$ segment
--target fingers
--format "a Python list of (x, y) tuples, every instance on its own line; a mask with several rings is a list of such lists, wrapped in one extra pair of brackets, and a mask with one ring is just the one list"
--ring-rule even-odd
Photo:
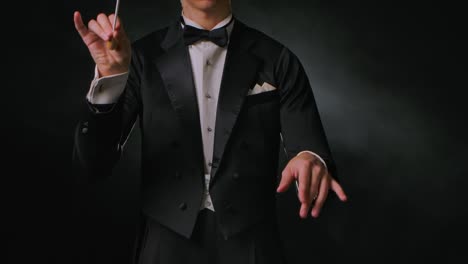
[[(113, 38), (115, 38), (119, 43), (128, 41), (128, 39), (121, 23), (121, 21), (119, 17), (117, 17), (117, 19), (114, 32), (113, 33)], [(115, 17), (114, 13), (109, 16), (109, 20), (113, 23), (114, 23)]]
[(100, 25), (95, 19), (89, 21), (88, 26), (89, 30), (93, 32), (97, 35), (102, 39), (106, 41), (110, 40), (109, 39), (109, 36), (108, 36)]
[(280, 183), (277, 189), (277, 192), (282, 192), (286, 191), (289, 187), (294, 181), (295, 179), (293, 174), (289, 167), (287, 167), (283, 170)]
[(110, 21), (108, 16), (102, 13), (97, 16), (97, 21), (106, 35), (110, 38), (113, 36), (113, 29)]
[(88, 32), (88, 30), (86, 26), (84, 24), (81, 15), (78, 11), (75, 11), (74, 14), (74, 24), (76, 29), (82, 38), (84, 38)]
[[(115, 30), (117, 31), (121, 28), (121, 24), (120, 17), (117, 17), (117, 20), (115, 26)], [(109, 17), (109, 21), (113, 24), (115, 20), (115, 14), (111, 14)]]
[(311, 169), (310, 165), (306, 164), (307, 165), (302, 166), (299, 171), (299, 188), (298, 193), (301, 204), (300, 214), (301, 218), (306, 218), (308, 213), (309, 208), (311, 203), (310, 191), (311, 173)]
[(311, 213), (312, 217), (318, 217), (325, 201), (328, 195), (329, 190), (330, 186), (330, 178), (326, 176), (321, 178), (322, 179), (320, 183), (320, 190), (319, 192)]
[(319, 189), (320, 183), (323, 177), (326, 172), (326, 170), (323, 166), (317, 165), (315, 165), (312, 170), (312, 177), (310, 191), (310, 198), (312, 199), (316, 198), (319, 192)]
[(311, 204), (314, 199), (313, 207), (311, 211), (312, 217), (318, 217), (329, 193), (331, 188), (337, 195), (341, 201), (346, 201), (347, 197), (340, 185), (328, 172), (326, 168), (323, 164), (315, 164), (313, 159), (303, 159), (301, 160), (294, 160), (294, 162), (290, 162), (283, 171), (281, 181), (277, 189), (277, 192), (284, 192), (297, 178), (298, 186), (298, 197), (301, 203), (301, 207), (299, 213), (301, 218), (307, 218)]
[(331, 181), (331, 189), (336, 193), (340, 200), (344, 202), (345, 201), (347, 200), (347, 197), (344, 191), (341, 186), (336, 180), (332, 178)]

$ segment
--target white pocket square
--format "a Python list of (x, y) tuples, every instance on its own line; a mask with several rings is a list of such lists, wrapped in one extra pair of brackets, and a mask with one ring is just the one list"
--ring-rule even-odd
[(255, 88), (249, 90), (247, 95), (253, 95), (265, 92), (276, 90), (276, 87), (275, 87), (270, 84), (266, 82), (264, 82), (261, 87), (259, 84), (257, 84), (253, 87)]

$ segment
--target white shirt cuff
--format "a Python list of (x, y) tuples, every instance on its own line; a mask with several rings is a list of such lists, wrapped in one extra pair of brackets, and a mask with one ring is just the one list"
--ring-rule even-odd
[(328, 169), (326, 164), (324, 160), (317, 154), (311, 151), (303, 151), (299, 152), (296, 156), (297, 156), (301, 154), (307, 152), (305, 153), (309, 153), (315, 156), (322, 162), (325, 167), (326, 168)]
[(86, 97), (88, 101), (92, 104), (109, 104), (116, 103), (123, 92), (125, 88), (129, 73), (127, 72), (122, 73), (108, 76), (104, 77), (100, 77), (96, 66), (95, 69), (95, 76), (91, 84), (90, 89)]

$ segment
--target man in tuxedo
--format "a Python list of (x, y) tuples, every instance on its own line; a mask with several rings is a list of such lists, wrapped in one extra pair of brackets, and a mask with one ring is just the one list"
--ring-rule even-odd
[[(75, 134), (75, 155), (87, 175), (94, 179), (107, 177), (119, 158), (126, 141), (135, 124), (140, 125), (142, 138), (142, 168), (141, 195), (142, 223), (136, 247), (135, 263), (142, 264), (215, 263), (219, 264), (238, 263), (285, 263), (276, 222), (275, 198), (277, 192), (284, 192), (292, 184), (297, 184), (300, 207), (299, 218), (317, 217), (331, 188), (343, 202), (347, 197), (336, 179), (335, 169), (308, 79), (299, 60), (288, 48), (259, 31), (249, 27), (232, 15), (230, 0), (182, 0), (182, 15), (169, 25), (130, 44), (120, 21), (112, 29), (113, 15), (100, 14), (85, 26), (79, 13), (74, 14), (75, 25), (96, 64), (95, 77), (86, 98), (88, 106)], [(286, 149), (288, 162), (281, 175), (281, 182), (277, 185), (278, 152)]]

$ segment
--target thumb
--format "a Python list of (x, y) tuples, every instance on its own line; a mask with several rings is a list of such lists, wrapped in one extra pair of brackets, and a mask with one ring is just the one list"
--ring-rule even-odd
[(295, 179), (293, 173), (289, 167), (287, 167), (283, 170), (280, 183), (277, 189), (277, 192), (285, 192), (294, 181)]
[(128, 39), (123, 30), (117, 30), (113, 32), (113, 34), (111, 40), (113, 46), (116, 51), (120, 51), (121, 50), (127, 52), (130, 48), (130, 43)]

